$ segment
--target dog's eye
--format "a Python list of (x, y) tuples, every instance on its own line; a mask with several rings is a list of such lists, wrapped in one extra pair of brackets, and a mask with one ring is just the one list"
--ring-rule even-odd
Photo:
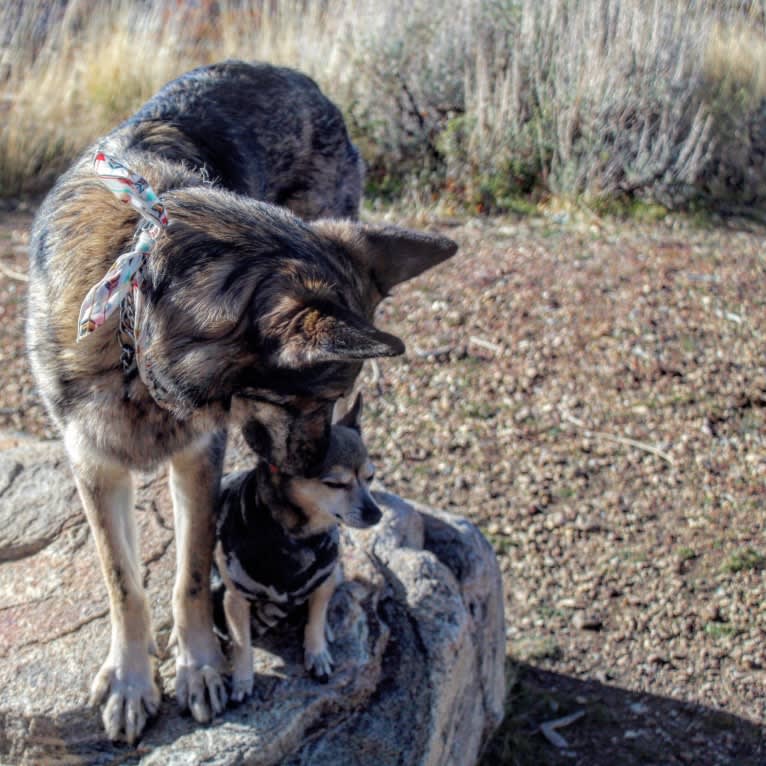
[(350, 484), (329, 480), (331, 481), (323, 481), (324, 484), (329, 488), (337, 490), (345, 490), (349, 488)]

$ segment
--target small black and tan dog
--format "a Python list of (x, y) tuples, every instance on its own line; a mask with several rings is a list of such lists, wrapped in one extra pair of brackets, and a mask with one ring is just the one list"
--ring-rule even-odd
[(315, 476), (287, 476), (262, 458), (254, 469), (225, 476), (218, 507), (217, 538), (212, 588), (220, 632), (229, 638), (232, 669), (231, 700), (240, 701), (253, 692), (252, 635), (261, 635), (293, 614), (300, 607), (308, 603), (308, 616), (304, 634), (304, 665), (319, 681), (327, 681), (334, 665), (327, 643), (333, 637), (327, 621), (327, 606), (341, 577), (338, 522), (354, 528), (367, 528), (379, 522), (382, 513), (368, 490), (375, 473), (360, 432), (362, 401), (360, 394), (349, 412), (331, 428), (327, 452)]

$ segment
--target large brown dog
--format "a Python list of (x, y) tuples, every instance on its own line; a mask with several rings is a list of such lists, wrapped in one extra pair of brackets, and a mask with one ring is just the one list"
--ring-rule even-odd
[[(111, 649), (91, 688), (93, 701), (106, 701), (102, 717), (109, 737), (134, 741), (160, 702), (150, 656), (156, 652), (137, 548), (131, 471), (169, 460), (178, 557), (173, 609), (177, 654), (176, 696), (202, 722), (221, 711), (226, 703), (220, 648), (213, 634), (208, 582), (215, 534), (213, 517), (229, 421), (241, 422), (251, 444), (265, 445), (283, 472), (311, 476), (325, 452), (334, 401), (350, 391), (363, 359), (403, 353), (403, 342), (371, 325), (374, 308), (393, 286), (452, 256), (457, 247), (448, 238), (352, 222), (358, 212), (361, 178), (359, 156), (349, 140), (340, 113), (305, 75), (268, 66), (230, 62), (194, 71), (168, 85), (133, 117), (109, 134), (99, 146), (145, 178), (157, 192), (170, 218), (146, 262), (140, 312), (135, 313), (135, 364), (122, 364), (116, 316), (76, 345), (78, 310), (89, 288), (101, 279), (117, 256), (130, 249), (140, 219), (134, 209), (119, 202), (99, 181), (91, 168), (94, 146), (61, 178), (46, 199), (35, 222), (31, 250), (28, 344), (33, 369), (46, 405), (61, 430), (98, 551), (109, 594), (112, 629)], [(269, 203), (288, 206), (313, 224)]]

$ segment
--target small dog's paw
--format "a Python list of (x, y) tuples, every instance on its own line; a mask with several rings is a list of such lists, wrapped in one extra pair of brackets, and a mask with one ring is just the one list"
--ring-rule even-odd
[(332, 672), (333, 666), (333, 659), (326, 646), (315, 652), (309, 651), (307, 648), (304, 653), (304, 663), (305, 667), (313, 677), (322, 683), (327, 683)]
[(231, 680), (231, 687), (230, 698), (233, 703), (240, 703), (252, 696), (254, 685), (254, 677), (252, 672), (249, 677), (234, 675)]
[(189, 710), (194, 718), (201, 723), (209, 723), (214, 716), (223, 712), (227, 702), (227, 694), (223, 678), (217, 669), (209, 665), (198, 666), (186, 664), (179, 661), (176, 668), (176, 698), (182, 710)]
[(113, 741), (123, 740), (132, 745), (141, 734), (149, 717), (155, 715), (159, 707), (161, 696), (152, 676), (151, 664), (147, 655), (145, 668), (140, 670), (128, 670), (107, 660), (94, 679), (91, 689), (90, 701), (91, 705), (97, 705), (106, 700), (102, 715), (102, 719), (107, 736)]
[(328, 643), (334, 643), (335, 639), (334, 633), (330, 625), (329, 620), (325, 622), (325, 638)]

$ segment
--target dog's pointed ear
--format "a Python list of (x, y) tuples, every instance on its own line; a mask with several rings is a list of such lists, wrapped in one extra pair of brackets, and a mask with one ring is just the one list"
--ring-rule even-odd
[(454, 241), (441, 235), (416, 231), (389, 225), (385, 226), (334, 221), (318, 221), (312, 225), (322, 233), (342, 243), (354, 259), (368, 269), (375, 284), (382, 296), (387, 295), (394, 286), (410, 279), (448, 259), (456, 253), (458, 246)]
[(366, 248), (367, 261), (372, 270), (377, 284), (385, 295), (396, 285), (408, 280), (450, 258), (456, 253), (458, 246), (453, 240), (443, 236), (414, 231), (393, 226), (376, 227), (372, 226), (363, 226), (363, 241)]
[(366, 319), (330, 301), (308, 297), (304, 299), (285, 296), (261, 322), (261, 331), (265, 339), (273, 348), (270, 361), (280, 367), (299, 368), (325, 362), (352, 361), (378, 357), (395, 356), (404, 353), (405, 347), (401, 339), (376, 328)]
[(352, 406), (348, 412), (337, 422), (337, 424), (361, 433), (361, 417), (363, 405), (362, 393), (360, 391), (356, 397)]

